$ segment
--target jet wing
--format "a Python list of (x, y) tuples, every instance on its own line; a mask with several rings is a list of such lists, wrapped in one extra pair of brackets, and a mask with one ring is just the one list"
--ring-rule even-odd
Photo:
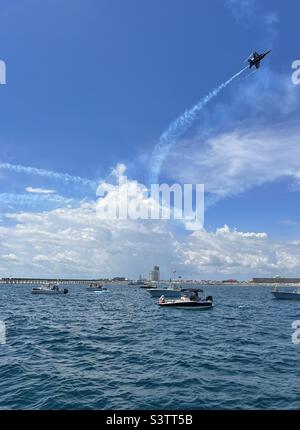
[(255, 66), (257, 70), (260, 66), (260, 61), (258, 61), (255, 65)]
[(258, 58), (259, 56), (260, 55), (256, 52), (254, 52), (253, 55), (254, 59)]

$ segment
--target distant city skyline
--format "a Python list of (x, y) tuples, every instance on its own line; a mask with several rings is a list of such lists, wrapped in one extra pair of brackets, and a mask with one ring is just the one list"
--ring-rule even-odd
[[(296, 69), (300, 56), (296, 41), (300, 3), (291, 0), (288, 7), (278, 0), (228, 0), (196, 1), (172, 0), (145, 2), (137, 0), (92, 0), (36, 1), (11, 2), (3, 0), (0, 13), (0, 60), (5, 63), (6, 83), (0, 86), (0, 109), (1, 121), (0, 146), (0, 277), (109, 278), (119, 274), (136, 280), (140, 273), (147, 277), (152, 267), (159, 265), (161, 279), (169, 279), (174, 270), (182, 277), (190, 279), (250, 279), (254, 277), (300, 277), (300, 144), (300, 86), (295, 78), (299, 74)], [(187, 231), (181, 220), (99, 220), (96, 215), (97, 189), (100, 184), (113, 184), (105, 198), (114, 203), (117, 180), (123, 173), (127, 176), (133, 202), (148, 205), (152, 202), (143, 197), (142, 184), (150, 185), (150, 178), (157, 175), (158, 183), (205, 184), (205, 222), (202, 231)], [(248, 65), (247, 57), (252, 51), (263, 52), (273, 49), (255, 73), (246, 69), (220, 91), (211, 93)], [(201, 109), (195, 113), (193, 109), (200, 101)]]

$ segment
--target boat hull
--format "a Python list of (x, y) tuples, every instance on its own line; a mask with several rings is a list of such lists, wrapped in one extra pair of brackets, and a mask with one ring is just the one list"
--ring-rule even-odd
[(175, 301), (174, 302), (170, 302), (160, 303), (158, 304), (162, 307), (170, 307), (179, 309), (195, 309), (202, 310), (209, 309), (213, 308), (213, 303), (211, 302), (184, 302), (180, 303)]
[(272, 291), (273, 296), (277, 299), (286, 300), (300, 300), (300, 294), (298, 293), (288, 292)]

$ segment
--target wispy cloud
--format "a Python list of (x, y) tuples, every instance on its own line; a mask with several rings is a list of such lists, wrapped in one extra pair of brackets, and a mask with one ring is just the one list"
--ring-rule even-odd
[(51, 179), (56, 180), (62, 181), (67, 184), (72, 184), (90, 187), (94, 189), (97, 187), (97, 182), (89, 179), (83, 178), (79, 176), (73, 176), (66, 173), (62, 173), (41, 169), (35, 167), (25, 166), (18, 164), (5, 163), (1, 162), (0, 165), (0, 170), (6, 170), (10, 172), (27, 174), (33, 176), (38, 176)]
[(247, 67), (245, 67), (226, 81), (221, 84), (205, 96), (195, 105), (192, 108), (188, 109), (175, 120), (169, 126), (163, 133), (154, 149), (150, 159), (150, 174), (149, 183), (156, 183), (162, 166), (164, 161), (171, 151), (171, 149), (175, 146), (178, 139), (196, 122), (199, 117), (199, 113), (224, 89), (234, 80), (244, 72)]
[(173, 156), (181, 159), (180, 165), (175, 165), (174, 160), (169, 159), (173, 179), (183, 182), (194, 183), (204, 183), (206, 191), (212, 195), (215, 202), (225, 197), (235, 195), (253, 187), (285, 176), (296, 177), (299, 171), (300, 153), (300, 127), (291, 128), (277, 126), (272, 128), (236, 129), (230, 132), (221, 133), (203, 142), (198, 140), (182, 142)]
[(16, 210), (30, 210), (34, 211), (41, 210), (50, 210), (59, 207), (71, 207), (80, 205), (80, 200), (73, 198), (67, 198), (60, 195), (55, 194), (39, 193), (32, 193), (27, 193), (20, 194), (16, 193), (0, 193), (0, 208), (5, 212)]
[(206, 191), (211, 194), (210, 199), (215, 202), (225, 197), (237, 194), (267, 181), (273, 181), (281, 177), (290, 176), (296, 183), (300, 169), (300, 128), (297, 120), (300, 109), (300, 101), (295, 87), (291, 84), (289, 76), (277, 74), (266, 68), (245, 84), (241, 81), (235, 90), (230, 92), (227, 103), (219, 103), (213, 106), (201, 119), (194, 137), (179, 141), (165, 162), (164, 167), (165, 176), (173, 181), (188, 183), (204, 183)]
[[(200, 100), (195, 106), (187, 110), (174, 121), (169, 126), (162, 134), (151, 155), (149, 165), (150, 175), (149, 182), (157, 182), (159, 174), (164, 162), (176, 144), (177, 140), (199, 119), (199, 113), (227, 86), (245, 70), (243, 69)], [(268, 35), (269, 44), (272, 42), (277, 34), (277, 25), (279, 21), (278, 16), (273, 12), (265, 10), (264, 8), (257, 4), (256, 0), (225, 0), (232, 11), (236, 19), (251, 23), (252, 25), (259, 25), (261, 32)]]
[(56, 191), (52, 189), (37, 188), (31, 187), (26, 187), (25, 190), (26, 191), (30, 193), (45, 194), (52, 194), (56, 193)]
[(255, 0), (225, 0), (228, 6), (237, 20), (246, 26), (251, 26), (251, 28), (257, 27), (260, 32), (260, 38), (264, 37), (264, 43), (267, 43), (272, 46), (273, 43), (278, 34), (278, 30), (279, 18), (277, 13), (271, 10), (266, 9), (262, 3)]

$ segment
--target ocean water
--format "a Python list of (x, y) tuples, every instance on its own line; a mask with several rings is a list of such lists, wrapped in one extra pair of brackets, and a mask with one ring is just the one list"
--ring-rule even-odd
[(0, 287), (0, 319), (6, 323), (6, 345), (0, 345), (0, 409), (254, 409), (300, 409), (300, 346), (292, 343), (292, 322), (300, 318), (300, 302), (275, 300), (271, 297), (271, 287), (243, 287), (219, 286), (207, 288), (205, 293), (213, 295), (216, 306), (211, 310), (161, 309), (145, 290), (127, 286), (109, 286), (109, 291), (104, 293), (87, 293), (84, 286), (70, 286), (68, 295), (46, 296), (32, 296), (30, 286), (1, 286)]

